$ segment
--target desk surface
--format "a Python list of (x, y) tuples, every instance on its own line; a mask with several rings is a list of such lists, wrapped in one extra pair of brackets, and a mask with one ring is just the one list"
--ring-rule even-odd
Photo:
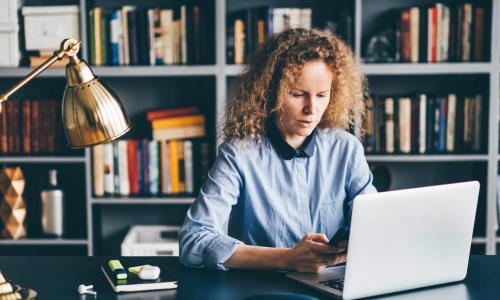
[[(125, 300), (138, 299), (151, 300), (184, 299), (243, 299), (251, 295), (268, 292), (291, 292), (305, 294), (323, 299), (329, 299), (327, 295), (310, 288), (285, 277), (283, 273), (245, 270), (234, 270), (226, 272), (220, 272), (203, 269), (192, 269), (180, 265), (177, 258), (171, 257), (158, 258), (119, 258), (124, 265), (141, 264), (147, 263), (167, 266), (178, 279), (178, 290), (115, 294), (102, 276), (99, 266), (110, 258), (104, 257), (21, 257), (5, 256), (0, 258), (0, 269), (8, 279), (25, 287), (35, 289), (39, 295), (38, 299), (94, 299), (91, 295), (79, 296), (76, 291), (79, 284), (93, 284), (95, 290), (99, 293), (97, 299), (120, 299)], [(458, 284), (450, 284), (433, 288), (420, 289), (415, 291), (395, 294), (377, 299), (405, 300), (410, 299), (452, 299), (456, 300), (475, 299), (498, 299), (500, 292), (500, 256), (471, 256), (467, 276), (463, 282)]]

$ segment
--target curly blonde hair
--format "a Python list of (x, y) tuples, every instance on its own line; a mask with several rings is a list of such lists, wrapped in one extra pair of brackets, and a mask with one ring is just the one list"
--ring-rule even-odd
[(346, 129), (357, 124), (364, 114), (364, 104), (363, 97), (366, 87), (365, 78), (358, 70), (357, 61), (350, 47), (338, 37), (324, 30), (296, 28), (287, 30), (270, 38), (250, 59), (248, 64), (239, 78), (236, 90), (226, 114), (222, 130), (224, 140), (252, 138), (260, 141), (265, 132), (266, 120), (275, 112), (281, 110), (286, 96), (300, 76), (302, 68), (306, 62), (319, 59), (326, 63), (333, 74), (330, 100), (327, 108), (318, 126), (321, 129)]

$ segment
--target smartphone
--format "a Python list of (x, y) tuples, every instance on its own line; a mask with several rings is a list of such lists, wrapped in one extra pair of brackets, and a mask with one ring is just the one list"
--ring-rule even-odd
[(340, 242), (347, 241), (348, 241), (350, 232), (350, 228), (348, 227), (342, 227), (344, 228), (340, 228), (330, 240), (329, 243), (329, 245), (333, 246), (337, 246)]

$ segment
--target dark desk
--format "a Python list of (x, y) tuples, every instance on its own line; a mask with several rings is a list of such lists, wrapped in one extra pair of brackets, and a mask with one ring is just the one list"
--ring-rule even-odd
[[(77, 288), (79, 284), (93, 284), (98, 293), (97, 299), (120, 299), (124, 300), (137, 299), (151, 300), (182, 299), (243, 299), (248, 296), (266, 292), (292, 292), (305, 294), (317, 297), (321, 299), (329, 299), (326, 295), (286, 278), (282, 272), (244, 271), (234, 270), (226, 272), (193, 269), (184, 267), (179, 264), (177, 258), (119, 258), (125, 266), (148, 263), (162, 265), (167, 265), (178, 280), (178, 290), (158, 291), (139, 293), (129, 293), (115, 294), (105, 280), (99, 268), (100, 264), (106, 262), (108, 258), (98, 257), (0, 257), (0, 269), (9, 280), (36, 290), (41, 300), (84, 299), (94, 299), (92, 295), (81, 296), (77, 294)], [(467, 278), (463, 283), (424, 289), (377, 298), (382, 299), (404, 300), (409, 299), (451, 299), (457, 300), (470, 299), (500, 299), (500, 256), (472, 256), (470, 260)]]

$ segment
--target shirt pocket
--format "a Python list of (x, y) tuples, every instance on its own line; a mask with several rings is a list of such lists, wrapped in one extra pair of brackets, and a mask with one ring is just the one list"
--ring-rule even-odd
[(330, 239), (344, 223), (344, 199), (331, 195), (331, 196), (324, 201), (320, 203), (320, 210), (321, 232), (323, 233)]

